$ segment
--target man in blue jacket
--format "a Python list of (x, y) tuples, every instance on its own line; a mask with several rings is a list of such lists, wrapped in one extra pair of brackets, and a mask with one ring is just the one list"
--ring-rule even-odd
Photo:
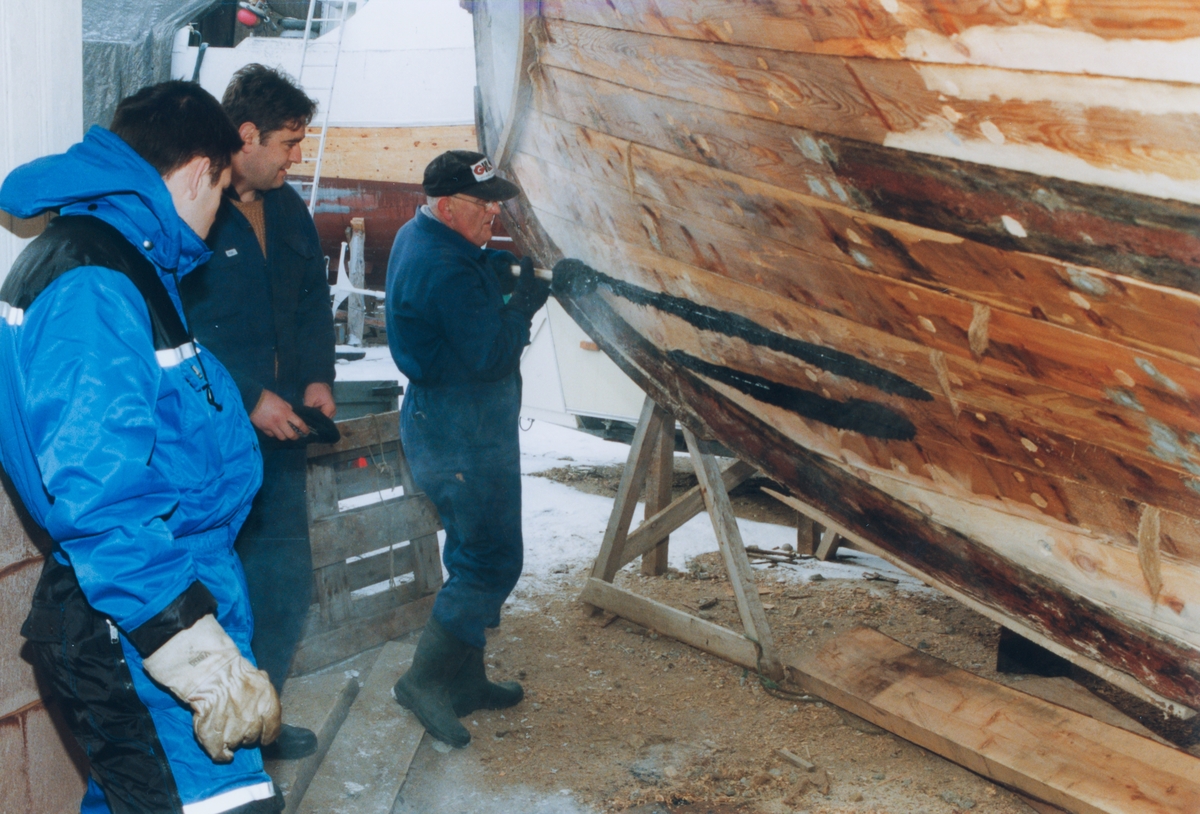
[(0, 188), (0, 208), (23, 219), (53, 209), (60, 214), (19, 256), (0, 293), (0, 460), (33, 519), (46, 529), (53, 543), (22, 634), (29, 639), (36, 664), (92, 765), (82, 814), (177, 812), (260, 814), (280, 811), (281, 804), (256, 748), (238, 748), (274, 738), (279, 726), (279, 702), (267, 676), (253, 665), (249, 644), (253, 623), (241, 570), (231, 547), (262, 477), (253, 429), (223, 366), (189, 338), (178, 295), (178, 281), (209, 256), (202, 239), (212, 224), (240, 138), (213, 97), (191, 83), (171, 82), (144, 89), (119, 104), (110, 131), (95, 127), (67, 153), (40, 159), (12, 171)]
[(498, 625), (500, 609), (520, 575), (523, 555), (518, 432), (521, 352), (530, 339), (531, 317), (548, 299), (549, 285), (535, 278), (531, 258), (524, 258), (515, 288), (511, 269), (517, 258), (507, 252), (481, 248), (491, 237), (492, 220), (500, 211), (499, 202), (515, 196), (519, 188), (496, 175), (485, 155), (456, 149), (436, 157), (425, 170), (423, 186), (429, 201), (396, 235), (387, 272), (387, 319), (390, 351), (409, 383), (401, 411), (401, 439), (416, 482), (436, 506), (446, 533), (443, 560), (450, 577), (440, 591), (409, 670), (393, 687), (396, 700), (415, 714), (433, 737), (456, 747), (466, 746), (471, 736), (457, 719), (479, 708), (503, 708), (520, 702), (524, 690), (514, 682), (498, 684), (487, 681), (484, 664), (485, 628)]
[[(235, 546), (244, 566), (256, 623), (253, 652), (279, 692), (283, 687), (310, 603), (312, 564), (306, 512), (306, 453), (298, 438), (310, 432), (309, 424), (296, 412), (311, 408), (332, 419), (336, 409), (332, 395), (335, 362), (333, 324), (325, 265), (313, 221), (299, 195), (284, 182), (288, 168), (302, 158), (300, 146), (316, 104), (282, 73), (253, 63), (234, 74), (221, 103), (243, 139), (243, 147), (233, 155), (231, 186), (207, 241), (214, 256), (181, 284), (182, 294), (196, 337), (230, 370), (252, 423), (260, 433), (264, 470), (263, 485)], [(263, 752), (269, 757), (300, 758), (315, 751), (318, 739), (310, 730), (285, 724), (277, 741)]]

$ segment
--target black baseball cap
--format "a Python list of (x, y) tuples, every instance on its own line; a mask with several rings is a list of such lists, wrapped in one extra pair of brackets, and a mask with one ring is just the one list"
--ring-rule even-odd
[(495, 171), (490, 161), (484, 154), (465, 150), (450, 150), (438, 156), (425, 167), (423, 182), (424, 192), (431, 197), (442, 197), (463, 193), (488, 201), (503, 201), (517, 196), (520, 190), (516, 185), (495, 175)]

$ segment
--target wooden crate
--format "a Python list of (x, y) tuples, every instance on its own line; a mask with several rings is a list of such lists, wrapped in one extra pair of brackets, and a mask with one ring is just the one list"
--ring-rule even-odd
[[(308, 453), (308, 515), (313, 561), (313, 602), (292, 666), (292, 674), (305, 674), (423, 626), (429, 615), (442, 575), (436, 532), (442, 527), (433, 503), (416, 489), (399, 438), (398, 411), (338, 422), (342, 438), (336, 445), (310, 445)], [(374, 493), (376, 500), (359, 505), (350, 498), (367, 498)]]

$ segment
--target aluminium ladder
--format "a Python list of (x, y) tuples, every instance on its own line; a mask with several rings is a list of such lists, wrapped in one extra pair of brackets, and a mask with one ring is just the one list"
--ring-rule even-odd
[[(358, 6), (367, 0), (310, 0), (304, 32), (299, 71), (297, 79), (306, 92), (316, 97), (318, 104), (319, 132), (307, 136), (316, 139), (318, 144), (315, 156), (302, 158), (302, 163), (314, 164), (312, 181), (301, 181), (300, 186), (301, 196), (307, 198), (310, 215), (314, 213), (317, 199), (331, 108), (342, 44), (342, 39), (350, 4)], [(314, 23), (318, 24), (321, 34), (330, 34), (328, 43), (321, 41), (322, 48), (309, 48), (310, 42), (315, 42)], [(312, 82), (312, 72), (327, 71), (328, 83), (322, 79)], [(321, 16), (316, 16), (318, 2), (322, 6)], [(327, 24), (336, 24), (335, 28), (327, 30)], [(331, 61), (317, 61), (331, 55)], [(335, 6), (337, 10), (330, 14), (329, 9)]]

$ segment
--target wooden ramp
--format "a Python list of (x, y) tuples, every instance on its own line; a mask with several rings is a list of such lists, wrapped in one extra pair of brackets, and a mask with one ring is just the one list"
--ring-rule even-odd
[(1200, 811), (1200, 759), (1161, 743), (956, 668), (940, 660), (907, 647), (874, 630), (862, 627), (843, 635), (813, 655), (786, 660), (790, 678), (806, 690), (992, 780), (1072, 812), (1083, 814), (1182, 814)]
[(317, 754), (299, 761), (272, 761), (265, 767), (285, 795), (285, 814), (389, 814), (408, 775), (408, 769), (424, 736), (424, 729), (411, 714), (399, 706), (391, 695), (391, 686), (410, 664), (414, 645), (390, 641), (373, 655), (367, 654), (356, 663), (347, 663), (358, 669), (338, 669), (289, 681), (283, 700), (285, 721), (316, 730), (320, 745)]

